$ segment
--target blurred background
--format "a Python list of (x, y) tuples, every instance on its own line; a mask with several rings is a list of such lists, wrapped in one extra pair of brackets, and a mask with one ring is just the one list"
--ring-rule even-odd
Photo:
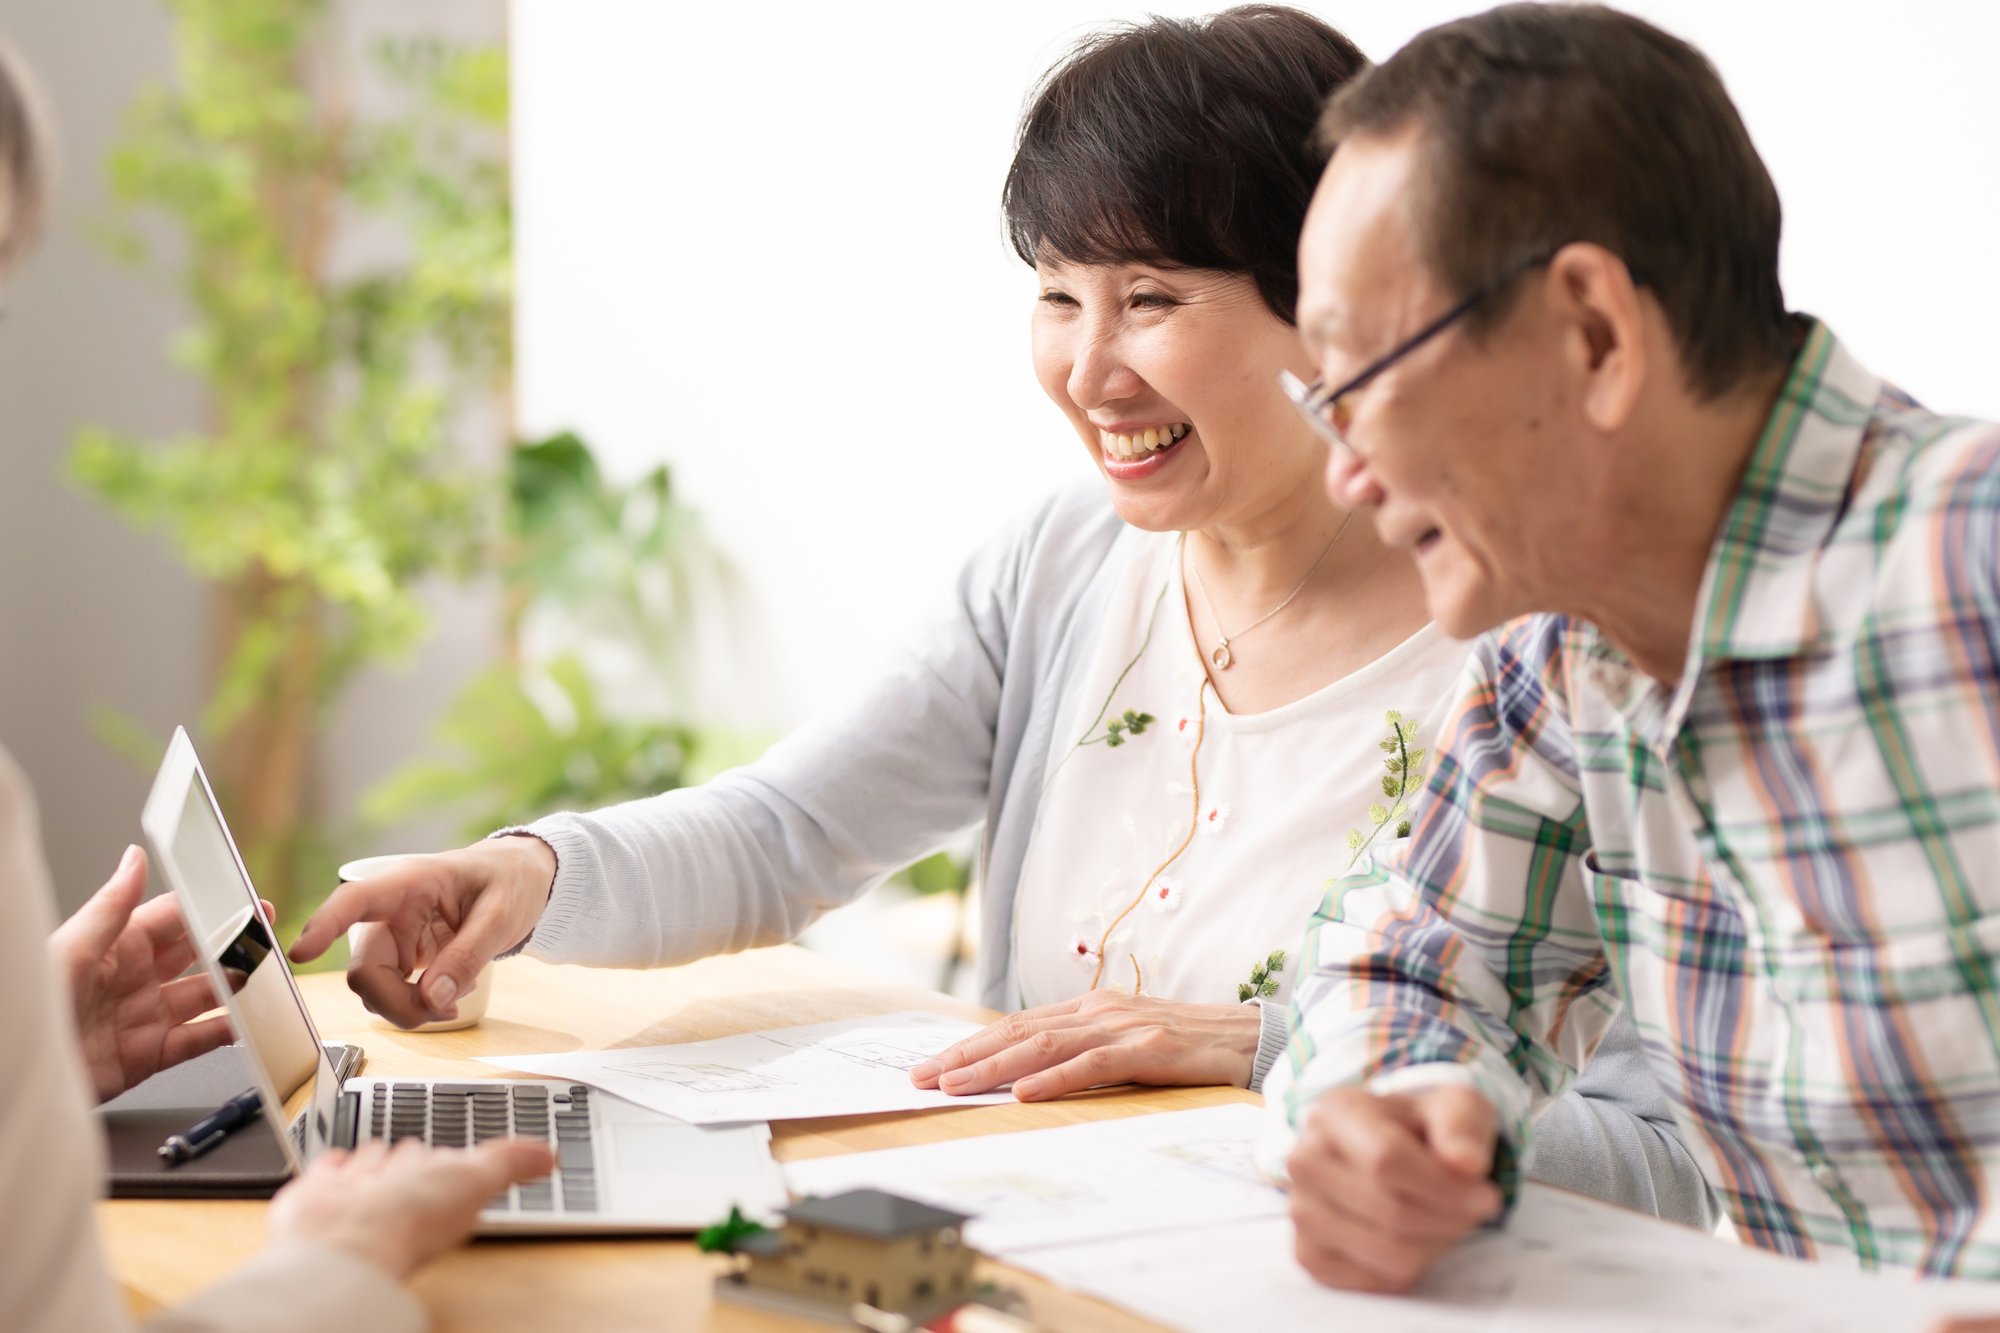
[[(1082, 448), (1030, 378), (1026, 338), (1032, 276), (1003, 246), (996, 200), (1026, 90), (1071, 41), (1102, 22), (1215, 8), (1076, 0), (729, 7), (613, 0), (0, 0), (0, 25), (43, 79), (65, 149), (59, 204), (43, 249), (8, 288), (0, 340), (0, 737), (34, 780), (63, 910), (82, 901), (132, 839), (153, 760), (176, 724), (195, 732), (259, 882), (296, 924), (349, 856), (452, 846), (502, 823), (704, 780), (859, 688), (976, 545), (1053, 489), (1091, 479)], [(1865, 362), (1935, 407), (1996, 418), (2000, 92), (1985, 68), (2000, 37), (2000, 7), (1662, 1), (1628, 6), (1702, 46), (1718, 64), (1774, 174), (1787, 210), (1784, 274), (1790, 304), (1827, 318)], [(951, 849), (813, 928), (807, 942), (909, 980), (964, 987), (967, 830)], [(1307, 4), (1379, 58), (1462, 3)]]

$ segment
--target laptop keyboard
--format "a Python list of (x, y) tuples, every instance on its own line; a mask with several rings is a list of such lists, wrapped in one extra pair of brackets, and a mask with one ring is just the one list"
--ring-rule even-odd
[(594, 1214), (598, 1209), (594, 1147), (589, 1106), (590, 1090), (586, 1085), (481, 1083), (376, 1083), (369, 1092), (366, 1137), (397, 1142), (411, 1137), (438, 1147), (466, 1147), (510, 1135), (549, 1140), (552, 1128), (560, 1166), (552, 1176), (512, 1187), (486, 1205), (489, 1212)]

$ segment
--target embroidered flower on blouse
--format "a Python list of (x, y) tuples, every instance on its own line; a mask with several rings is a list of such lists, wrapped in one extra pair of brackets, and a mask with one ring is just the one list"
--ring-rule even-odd
[(1185, 895), (1184, 884), (1166, 875), (1159, 875), (1147, 891), (1147, 900), (1154, 911), (1163, 913), (1177, 909)]
[(1082, 935), (1076, 935), (1072, 940), (1069, 947), (1071, 956), (1081, 963), (1094, 966), (1100, 957), (1098, 944), (1094, 940)]
[(1215, 805), (1201, 816), (1201, 823), (1212, 832), (1219, 833), (1225, 828), (1231, 816), (1231, 806), (1225, 802)]
[(1194, 746), (1201, 727), (1201, 719), (1194, 711), (1182, 710), (1176, 717), (1172, 725), (1176, 736), (1185, 745)]

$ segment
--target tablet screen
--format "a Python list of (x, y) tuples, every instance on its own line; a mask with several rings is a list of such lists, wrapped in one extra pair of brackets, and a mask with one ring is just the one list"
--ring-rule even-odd
[(238, 1033), (239, 1038), (254, 1045), (281, 1097), (287, 1098), (314, 1074), (320, 1047), (285, 973), (285, 966), (259, 910), (257, 898), (237, 867), (236, 859), (199, 776), (191, 776), (172, 850), (187, 892), (191, 930), (237, 985), (234, 1008), (247, 1030)]
[(162, 871), (175, 889), (187, 926), (213, 981), (223, 988), (232, 1027), (265, 1101), (265, 1120), (279, 1136), (294, 1166), (301, 1168), (331, 1142), (341, 1088), (257, 897), (184, 730), (177, 730), (161, 765), (141, 820)]

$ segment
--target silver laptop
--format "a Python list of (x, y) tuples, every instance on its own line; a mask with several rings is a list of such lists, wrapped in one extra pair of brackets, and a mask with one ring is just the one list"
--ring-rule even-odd
[(769, 1222), (788, 1201), (764, 1124), (705, 1127), (690, 1125), (578, 1084), (536, 1079), (455, 1080), (339, 1078), (333, 1069), (185, 731), (177, 728), (144, 809), (141, 823), (159, 868), (176, 894), (203, 963), (225, 1001), (235, 1034), (263, 1099), (265, 1130), (247, 1126), (241, 1133), (274, 1132), (295, 1175), (328, 1148), (410, 1138), (457, 1148), (508, 1135), (554, 1140), (560, 1167), (546, 1179), (510, 1188), (481, 1213), (477, 1229), (486, 1234), (556, 1234), (688, 1231), (722, 1220), (733, 1206)]

